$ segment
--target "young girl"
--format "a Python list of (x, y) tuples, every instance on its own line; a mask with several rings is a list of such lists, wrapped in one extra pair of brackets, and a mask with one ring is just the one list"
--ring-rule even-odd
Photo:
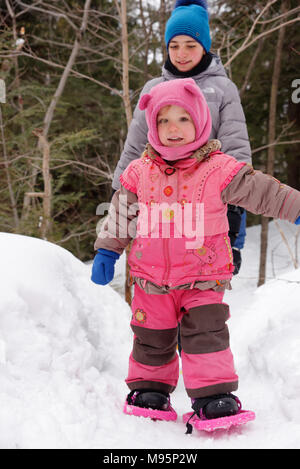
[[(251, 163), (251, 151), (245, 118), (238, 91), (234, 83), (228, 78), (220, 59), (217, 55), (210, 52), (211, 46), (209, 19), (206, 0), (177, 0), (171, 15), (166, 25), (165, 36), (165, 42), (168, 52), (168, 57), (162, 69), (161, 77), (147, 81), (140, 95), (148, 93), (152, 87), (161, 82), (191, 77), (203, 93), (210, 109), (212, 120), (211, 139), (217, 139), (221, 141), (223, 151), (233, 156), (239, 161)], [(139, 158), (147, 142), (147, 134), (148, 130), (144, 111), (136, 107), (128, 133), (122, 154), (115, 170), (112, 186), (114, 191), (120, 188), (120, 176), (132, 160)], [(242, 212), (240, 208), (229, 204), (228, 209), (230, 243), (235, 247), (234, 254), (235, 273), (238, 273), (241, 262), (240, 250), (244, 244), (245, 235), (240, 234), (236, 242), (240, 227)]]
[[(126, 382), (131, 392), (126, 399), (129, 405), (124, 409), (144, 408), (147, 416), (153, 416), (158, 409), (167, 418), (175, 418), (176, 414), (170, 406), (169, 394), (175, 389), (178, 378), (177, 330), (180, 323), (182, 370), (186, 391), (199, 415), (211, 418), (237, 414), (241, 405), (232, 392), (238, 389), (238, 380), (229, 343), (229, 335), (226, 323), (229, 317), (229, 306), (223, 302), (224, 290), (229, 287), (233, 269), (232, 252), (228, 235), (227, 203), (239, 205), (254, 213), (299, 223), (300, 217), (300, 193), (271, 177), (255, 170), (249, 165), (221, 152), (219, 140), (209, 140), (211, 129), (211, 115), (205, 99), (192, 78), (161, 83), (142, 96), (139, 103), (140, 109), (145, 109), (148, 128), (148, 147), (140, 158), (131, 162), (120, 178), (121, 188), (113, 196), (110, 213), (95, 244), (98, 251), (93, 264), (92, 281), (105, 286), (113, 278), (115, 262), (131, 239), (135, 238), (129, 258), (132, 278), (135, 282), (131, 326), (134, 333), (134, 341)], [(136, 235), (133, 228), (136, 212), (132, 204), (137, 205), (139, 210)], [(183, 221), (194, 227), (182, 227)]]

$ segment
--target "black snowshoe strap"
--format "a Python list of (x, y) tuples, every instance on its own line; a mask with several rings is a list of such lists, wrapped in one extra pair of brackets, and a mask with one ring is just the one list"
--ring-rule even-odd
[(186, 424), (186, 429), (187, 427), (185, 434), (192, 434), (193, 430), (193, 426), (188, 422), (195, 416), (196, 412), (194, 412), (189, 419)]
[(167, 397), (169, 396), (168, 394), (163, 391), (156, 391), (152, 389), (134, 389), (136, 390), (132, 390), (127, 396), (127, 403), (130, 405), (134, 405), (134, 397), (135, 395), (144, 393), (149, 392), (154, 392), (162, 394)]
[(134, 390), (130, 392), (127, 396), (127, 403), (130, 405), (134, 404), (133, 403), (133, 398), (134, 394), (138, 391)]

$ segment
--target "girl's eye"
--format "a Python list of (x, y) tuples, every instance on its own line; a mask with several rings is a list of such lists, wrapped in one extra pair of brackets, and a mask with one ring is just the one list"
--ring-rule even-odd
[(167, 122), (167, 119), (163, 118), (162, 118), (158, 120), (158, 124), (162, 124)]

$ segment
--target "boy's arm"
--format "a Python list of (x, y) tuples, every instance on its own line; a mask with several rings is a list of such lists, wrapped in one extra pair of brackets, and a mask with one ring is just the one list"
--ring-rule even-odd
[(137, 195), (121, 185), (120, 189), (115, 192), (112, 198), (109, 212), (102, 225), (96, 241), (94, 245), (94, 250), (105, 249), (109, 251), (113, 251), (121, 255), (124, 250), (131, 240), (135, 237), (136, 229), (136, 220), (138, 208), (138, 202)]
[(124, 147), (114, 173), (112, 187), (114, 190), (118, 190), (120, 186), (119, 178), (131, 161), (139, 158), (144, 150), (147, 142), (147, 135), (148, 129), (145, 117), (145, 112), (140, 110), (136, 106), (133, 117), (132, 121), (129, 127), (127, 137), (125, 142)]
[(230, 79), (225, 89), (223, 102), (220, 111), (220, 124), (216, 138), (220, 140), (222, 144), (222, 152), (230, 155), (234, 157), (239, 161), (245, 162), (251, 164), (252, 159), (251, 156), (251, 150), (245, 116), (236, 85)]
[(300, 215), (300, 192), (286, 185), (269, 175), (265, 174), (260, 171), (255, 171), (250, 165), (245, 165), (239, 171), (221, 193), (221, 197), (224, 203), (238, 205), (253, 213), (263, 215), (269, 217), (284, 219), (294, 223)]

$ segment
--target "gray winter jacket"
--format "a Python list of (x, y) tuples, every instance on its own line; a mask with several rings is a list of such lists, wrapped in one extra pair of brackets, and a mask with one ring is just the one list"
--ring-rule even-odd
[[(193, 77), (196, 83), (204, 94), (209, 106), (212, 118), (212, 131), (209, 139), (217, 139), (221, 141), (223, 152), (235, 157), (239, 161), (251, 163), (251, 151), (244, 113), (242, 108), (238, 91), (236, 86), (227, 76), (223, 66), (219, 57), (214, 55), (210, 66), (203, 72)], [(139, 158), (144, 149), (147, 142), (147, 134), (148, 130), (145, 118), (145, 112), (140, 110), (137, 106), (134, 112), (133, 119), (129, 128), (127, 137), (122, 154), (115, 170), (112, 187), (116, 190), (120, 187), (119, 177), (127, 167), (132, 160)], [(163, 81), (178, 79), (178, 77), (174, 75), (163, 67), (162, 76), (151, 80), (146, 83), (141, 93), (141, 95), (149, 92), (152, 87)]]

